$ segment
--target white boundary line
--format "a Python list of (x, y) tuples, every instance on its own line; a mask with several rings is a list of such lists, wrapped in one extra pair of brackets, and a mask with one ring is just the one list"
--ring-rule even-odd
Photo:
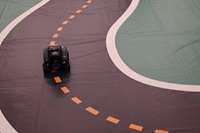
[(170, 83), (154, 80), (143, 76), (135, 72), (126, 65), (121, 58), (118, 53), (115, 42), (115, 37), (117, 33), (117, 32), (120, 27), (130, 15), (134, 12), (137, 7), (139, 3), (139, 0), (132, 0), (132, 1), (129, 7), (126, 11), (114, 24), (110, 29), (107, 35), (106, 43), (108, 52), (111, 59), (118, 69), (131, 78), (135, 80), (148, 85), (165, 89), (181, 91), (190, 92), (200, 92), (200, 86), (198, 85), (185, 85)]
[[(29, 9), (29, 10), (25, 12), (21, 15), (15, 19), (7, 26), (6, 27), (0, 34), (0, 47), (2, 43), (5, 38), (16, 25), (25, 18), (32, 13), (38, 9), (42, 6), (46, 4), (46, 3), (50, 1), (51, 0), (42, 0), (42, 1), (33, 7)], [(10, 124), (6, 119), (2, 112), (1, 111), (0, 109), (0, 133), (17, 133), (17, 132)]]
[(0, 109), (0, 125), (1, 129), (0, 127), (0, 133), (17, 133), (17, 132), (10, 124), (6, 119)]
[(36, 10), (47, 3), (48, 2), (51, 0), (42, 0), (41, 2), (31, 8), (27, 11), (22, 14), (15, 19), (8, 25), (3, 30), (0, 34), (0, 47), (2, 43), (5, 38), (16, 25), (29, 15)]

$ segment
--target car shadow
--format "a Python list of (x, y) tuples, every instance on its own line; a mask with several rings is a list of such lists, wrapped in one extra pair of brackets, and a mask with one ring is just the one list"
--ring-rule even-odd
[(68, 83), (70, 79), (71, 73), (71, 71), (69, 70), (57, 70), (56, 72), (52, 72), (44, 73), (44, 78), (50, 80), (51, 82), (51, 79), (54, 84), (55, 82), (54, 77), (58, 77), (56, 76), (60, 77), (61, 80), (65, 80), (65, 83)]

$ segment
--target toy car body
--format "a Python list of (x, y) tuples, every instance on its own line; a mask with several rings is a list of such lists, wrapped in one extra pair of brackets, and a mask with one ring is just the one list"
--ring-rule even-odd
[(43, 64), (43, 71), (46, 72), (50, 72), (52, 70), (57, 70), (59, 69), (64, 70), (68, 70), (70, 69), (69, 58), (69, 53), (67, 49), (67, 47), (58, 45), (54, 46), (50, 46), (44, 49), (43, 52), (44, 63)]

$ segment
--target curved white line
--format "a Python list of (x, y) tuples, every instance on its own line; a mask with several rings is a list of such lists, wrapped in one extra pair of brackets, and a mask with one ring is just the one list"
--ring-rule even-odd
[(3, 28), (5, 29), (0, 33), (0, 47), (2, 43), (5, 38), (16, 25), (29, 15), (39, 8), (44, 5), (51, 0), (42, 0), (41, 2), (31, 8), (27, 11), (22, 14), (11, 22), (10, 24), (5, 27), (7, 28)]
[(154, 80), (143, 76), (135, 72), (126, 65), (121, 58), (118, 53), (115, 42), (115, 37), (119, 28), (132, 13), (133, 12), (134, 12), (139, 3), (139, 0), (132, 0), (132, 1), (129, 7), (126, 11), (115, 23), (110, 29), (107, 35), (106, 43), (108, 52), (111, 59), (118, 69), (131, 78), (142, 83), (153, 86), (165, 89), (181, 91), (192, 92), (200, 92), (200, 86), (196, 85), (185, 85), (170, 83)]
[(1, 129), (0, 127), (0, 133), (17, 133), (17, 132), (10, 124), (6, 119), (0, 109), (0, 123), (1, 127), (0, 125)]
[[(44, 0), (42, 1), (33, 7), (29, 9), (29, 10), (25, 12), (21, 15), (15, 19), (7, 26), (6, 27), (0, 34), (0, 47), (2, 43), (5, 38), (14, 27), (21, 21), (29, 15), (38, 9), (42, 6), (46, 4), (46, 3), (50, 1), (51, 0)], [(0, 133), (17, 133), (17, 132), (10, 124), (6, 119), (2, 113), (0, 109)]]

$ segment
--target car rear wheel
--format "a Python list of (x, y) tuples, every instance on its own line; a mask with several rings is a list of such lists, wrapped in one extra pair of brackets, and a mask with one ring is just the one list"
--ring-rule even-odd
[(43, 62), (43, 72), (45, 73), (49, 72), (49, 70), (45, 64)]
[(65, 63), (64, 70), (70, 71), (68, 70), (70, 70), (70, 66), (69, 61), (66, 65)]

